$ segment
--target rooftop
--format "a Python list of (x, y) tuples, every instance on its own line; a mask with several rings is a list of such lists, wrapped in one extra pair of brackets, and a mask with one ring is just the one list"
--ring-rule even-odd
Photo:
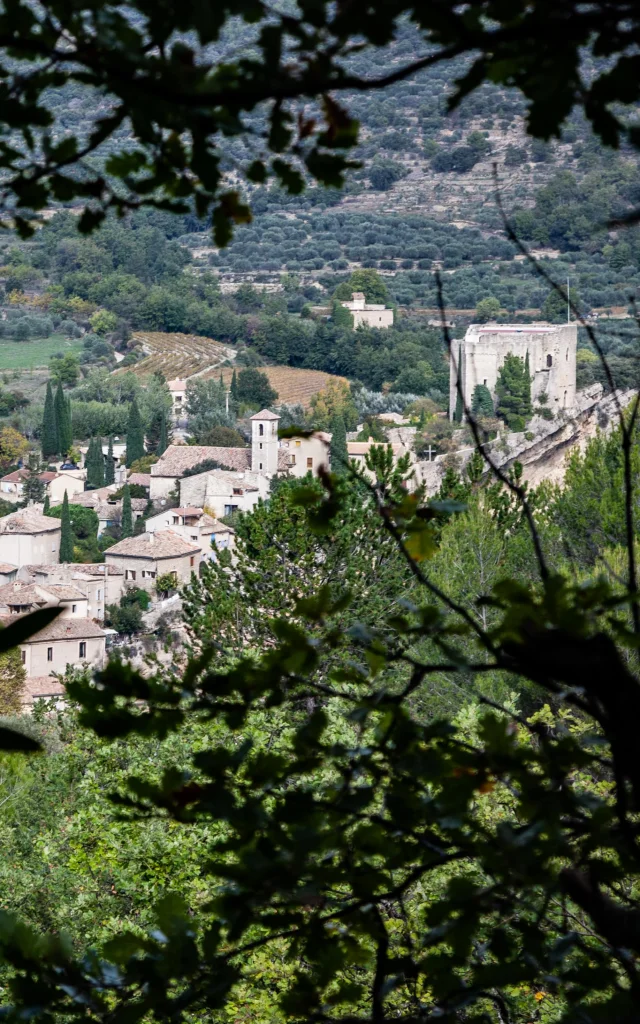
[(115, 555), (153, 559), (191, 555), (200, 551), (199, 546), (183, 540), (179, 535), (170, 530), (166, 530), (153, 533), (145, 533), (138, 536), (126, 538), (107, 549), (105, 553), (106, 558)]
[(151, 474), (135, 472), (129, 475), (127, 483), (146, 487), (150, 487)]
[(23, 688), (21, 702), (24, 705), (28, 705), (39, 699), (44, 699), (56, 696), (61, 696), (65, 694), (64, 684), (58, 678), (51, 676), (41, 676), (26, 679)]
[(56, 640), (97, 638), (105, 636), (104, 630), (91, 620), (87, 618), (63, 618), (59, 617), (43, 629), (29, 637), (26, 643), (37, 643)]
[(186, 471), (194, 468), (204, 461), (215, 461), (229, 469), (236, 470), (248, 470), (251, 466), (251, 448), (231, 448), (212, 446), (186, 446), (170, 445), (158, 462), (151, 467), (151, 477), (180, 477)]
[(264, 409), (251, 417), (251, 420), (258, 420), (279, 421), (280, 417), (276, 414), (268, 410)]
[(10, 563), (0, 563), (0, 575), (7, 574), (17, 571), (18, 566), (14, 565)]
[(96, 576), (115, 575), (122, 576), (124, 571), (114, 566), (109, 566), (104, 563), (57, 563), (55, 564), (31, 564), (22, 566), (21, 568), (33, 576), (38, 575), (68, 575), (70, 572), (79, 574)]
[(186, 390), (187, 383), (187, 379), (175, 379), (167, 382), (167, 387), (171, 392), (182, 391)]
[(2, 482), (21, 482), (30, 476), (30, 470), (22, 468), (5, 475), (1, 479)]
[(28, 508), (11, 513), (0, 520), (0, 534), (23, 534), (27, 535), (60, 531), (60, 519), (45, 516), (31, 508)]

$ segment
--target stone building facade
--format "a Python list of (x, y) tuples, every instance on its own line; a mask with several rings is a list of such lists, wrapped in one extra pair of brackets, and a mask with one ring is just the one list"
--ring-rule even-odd
[(470, 408), (476, 385), (486, 385), (495, 401), (498, 373), (509, 353), (525, 360), (528, 353), (531, 376), (531, 396), (534, 403), (546, 395), (546, 406), (555, 413), (563, 409), (573, 409), (576, 401), (576, 367), (577, 323), (559, 325), (544, 323), (516, 325), (476, 324), (469, 327), (463, 340), (453, 340), (450, 361), (450, 385), (449, 416), (453, 419), (456, 407), (456, 380), (459, 371), (465, 405)]
[(342, 301), (341, 305), (348, 309), (352, 316), (354, 330), (362, 325), (370, 328), (387, 329), (393, 325), (394, 316), (393, 309), (388, 308), (383, 304), (366, 303), (365, 294), (361, 292), (353, 292), (351, 300)]

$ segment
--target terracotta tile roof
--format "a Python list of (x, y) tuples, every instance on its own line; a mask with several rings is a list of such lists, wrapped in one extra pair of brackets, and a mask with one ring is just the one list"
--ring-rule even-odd
[(30, 470), (22, 468), (24, 469), (19, 469), (2, 477), (1, 482), (14, 482), (19, 483), (26, 479), (30, 476)]
[(203, 521), (202, 525), (205, 525), (205, 519), (211, 521), (206, 524), (208, 529), (211, 529), (213, 533), (223, 533), (235, 534), (235, 530), (231, 527), (212, 519), (212, 517), (205, 515), (203, 517)]
[(5, 534), (15, 533), (20, 534), (34, 534), (60, 531), (60, 519), (47, 517), (31, 508), (28, 508), (11, 513), (0, 520), (0, 533)]
[(34, 584), (18, 580), (16, 580), (0, 586), (0, 605), (19, 605), (44, 604), (53, 599), (53, 595), (41, 587)]
[(60, 696), (65, 695), (65, 689), (63, 684), (58, 678), (50, 676), (41, 676), (27, 679), (24, 685), (21, 698), (21, 704), (28, 705), (33, 703), (39, 699), (45, 699), (49, 697)]
[(203, 508), (186, 506), (187, 507), (176, 508), (169, 511), (180, 516), (202, 516), (203, 512)]
[(53, 584), (47, 583), (46, 590), (52, 592), (61, 601), (87, 600), (86, 595), (81, 592), (78, 588), (64, 584)]
[(19, 568), (15, 565), (8, 563), (0, 563), (0, 575), (9, 573), (17, 570)]
[(182, 391), (186, 390), (187, 380), (181, 379), (175, 379), (167, 382), (167, 386), (170, 391)]
[(133, 511), (144, 511), (146, 508), (148, 503), (146, 498), (131, 498), (131, 506)]
[(146, 487), (150, 487), (151, 475), (147, 473), (141, 473), (137, 472), (135, 473), (131, 473), (128, 479), (128, 483)]
[(147, 533), (134, 537), (125, 538), (105, 551), (106, 558), (113, 555), (120, 556), (146, 558), (154, 560), (159, 558), (176, 557), (191, 555), (200, 551), (199, 546), (186, 541), (171, 530), (166, 530), (153, 533)]
[[(59, 474), (54, 472), (45, 471), (38, 475), (38, 479), (43, 482), (47, 483), (57, 478)], [(67, 475), (66, 473), (61, 475)]]
[(264, 409), (251, 417), (251, 420), (262, 420), (277, 421), (281, 418), (276, 414), (268, 410)]
[(99, 638), (105, 636), (104, 630), (88, 618), (58, 618), (24, 642), (27, 644), (69, 639), (78, 640), (90, 638)]
[(231, 448), (212, 446), (181, 446), (173, 445), (168, 447), (166, 451), (158, 462), (151, 467), (151, 477), (180, 477), (186, 470), (194, 468), (204, 461), (213, 460), (231, 470), (248, 470), (251, 466), (251, 448)]
[(123, 575), (123, 570), (113, 566), (108, 566), (104, 563), (60, 563), (56, 564), (31, 564), (22, 566), (21, 568), (33, 576), (41, 574), (53, 575), (54, 576), (63, 572), (66, 574), (70, 573), (77, 573), (85, 575), (102, 576), (109, 575)]

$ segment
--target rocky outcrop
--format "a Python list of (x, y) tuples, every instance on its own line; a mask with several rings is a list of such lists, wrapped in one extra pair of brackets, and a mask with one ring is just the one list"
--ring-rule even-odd
[[(524, 479), (534, 486), (547, 479), (560, 484), (564, 477), (567, 455), (574, 450), (584, 450), (589, 440), (599, 432), (607, 433), (618, 425), (618, 410), (627, 406), (637, 393), (633, 389), (603, 395), (602, 385), (595, 385), (577, 394), (576, 409), (561, 414), (551, 421), (536, 417), (532, 420), (526, 433), (503, 435), (491, 443), (490, 451), (493, 462), (502, 469), (509, 469), (516, 461), (522, 465)], [(415, 468), (419, 481), (424, 483), (428, 494), (434, 494), (439, 487), (450, 456), (438, 456), (432, 462), (420, 461)], [(460, 468), (464, 467), (473, 454), (473, 447), (458, 451), (455, 457)]]

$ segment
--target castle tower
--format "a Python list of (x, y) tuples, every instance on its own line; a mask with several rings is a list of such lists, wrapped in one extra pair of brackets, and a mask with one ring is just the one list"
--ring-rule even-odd
[(545, 405), (553, 414), (574, 408), (576, 400), (576, 371), (577, 323), (559, 325), (541, 322), (532, 324), (471, 324), (463, 340), (452, 340), (450, 364), (450, 419), (454, 418), (457, 396), (456, 379), (459, 372), (465, 404), (471, 406), (476, 385), (485, 385), (495, 402), (497, 377), (507, 355), (516, 355), (524, 361), (529, 358), (532, 402)]
[(252, 429), (252, 471), (271, 476), (276, 474), (278, 467), (278, 451), (279, 447), (278, 430), (279, 416), (268, 410), (263, 410), (251, 417)]

